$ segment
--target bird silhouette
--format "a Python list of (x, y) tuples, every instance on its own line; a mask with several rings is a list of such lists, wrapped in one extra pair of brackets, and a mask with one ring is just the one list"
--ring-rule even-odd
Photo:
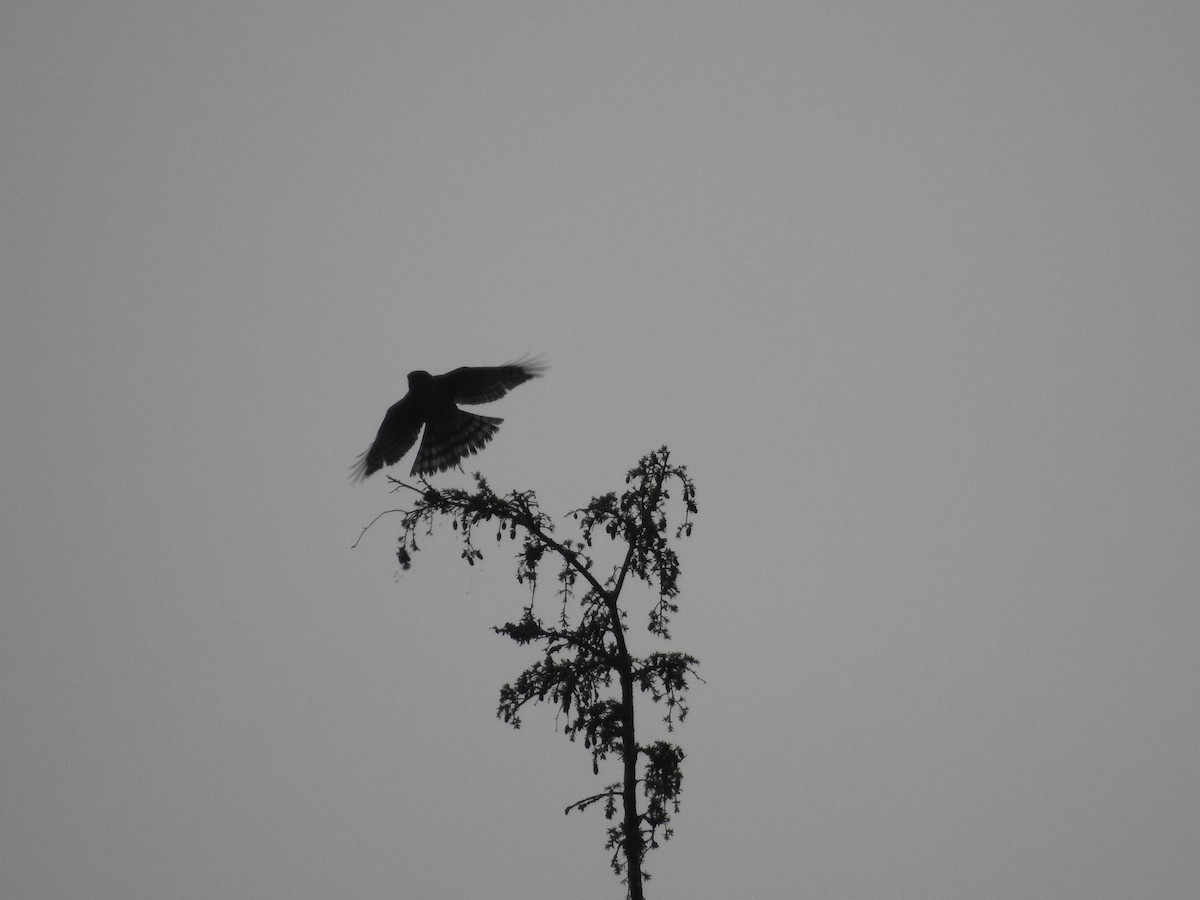
[(408, 374), (408, 393), (387, 411), (374, 441), (352, 467), (353, 480), (364, 479), (385, 466), (397, 463), (415, 443), (423, 425), (424, 434), (410, 473), (413, 478), (452, 468), (468, 455), (478, 452), (495, 434), (503, 419), (479, 415), (459, 409), (457, 404), (481, 404), (499, 399), (514, 387), (542, 374), (546, 367), (541, 360), (522, 360), (495, 367), (461, 367), (436, 377), (425, 371), (415, 371)]

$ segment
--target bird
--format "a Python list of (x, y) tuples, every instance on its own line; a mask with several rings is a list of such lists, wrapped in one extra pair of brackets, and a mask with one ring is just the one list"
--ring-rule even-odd
[(387, 465), (397, 464), (415, 442), (423, 425), (424, 434), (410, 473), (412, 477), (422, 477), (452, 468), (468, 455), (477, 453), (496, 433), (503, 419), (460, 410), (456, 404), (480, 404), (497, 400), (514, 387), (543, 374), (547, 366), (540, 359), (523, 359), (494, 367), (460, 367), (438, 376), (419, 370), (408, 373), (408, 393), (389, 408), (370, 447), (361, 454), (351, 471), (351, 480), (360, 481)]

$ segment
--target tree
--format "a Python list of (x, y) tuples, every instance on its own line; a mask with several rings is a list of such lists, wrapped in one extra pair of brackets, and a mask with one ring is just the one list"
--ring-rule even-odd
[[(644, 456), (626, 475), (626, 491), (595, 497), (587, 506), (569, 512), (580, 534), (576, 539), (555, 537), (554, 522), (542, 511), (532, 490), (497, 495), (479, 473), (474, 474), (474, 491), (436, 488), (423, 479), (418, 486), (392, 478), (397, 490), (405, 489), (418, 495), (412, 508), (404, 511), (397, 557), (403, 569), (410, 569), (419, 536), (431, 535), (436, 520), (448, 517), (463, 543), (462, 558), (471, 566), (484, 555), (475, 543), (476, 528), (494, 522), (497, 539), (521, 540), (516, 559), (516, 581), (530, 586), (530, 601), (518, 619), (493, 629), (520, 645), (539, 645), (542, 657), (501, 689), (498, 716), (517, 729), (526, 704), (549, 702), (555, 706), (569, 740), (580, 738), (591, 754), (594, 775), (609, 755), (621, 760), (621, 780), (567, 806), (565, 813), (599, 804), (609, 822), (606, 845), (614, 872), (623, 876), (631, 900), (643, 900), (644, 854), (672, 836), (671, 814), (679, 810), (684, 752), (668, 740), (639, 743), (635, 699), (643, 693), (665, 708), (664, 721), (669, 732), (686, 718), (689, 678), (696, 677), (697, 659), (680, 652), (655, 652), (635, 657), (628, 647), (629, 615), (620, 602), (631, 577), (648, 585), (657, 594), (646, 614), (646, 629), (652, 637), (669, 641), (669, 623), (677, 608), (679, 561), (670, 541), (691, 534), (696, 507), (694, 486), (684, 467), (672, 465), (666, 446)], [(534, 612), (534, 600), (543, 562), (549, 556), (557, 567), (558, 612), (549, 623)], [(591, 554), (605, 535), (610, 546), (623, 549), (623, 559), (600, 576)], [(672, 529), (668, 521), (668, 502), (677, 487), (683, 520)]]

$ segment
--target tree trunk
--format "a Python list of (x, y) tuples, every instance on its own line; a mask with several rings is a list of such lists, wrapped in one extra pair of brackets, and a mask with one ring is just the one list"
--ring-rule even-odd
[(642, 858), (644, 848), (640, 830), (640, 819), (637, 806), (637, 777), (638, 747), (636, 740), (634, 710), (634, 688), (631, 661), (625, 652), (619, 664), (622, 699), (622, 752), (624, 768), (624, 842), (630, 900), (643, 900), (642, 879)]
[[(626, 861), (629, 900), (643, 900), (642, 875), (642, 860), (644, 848), (641, 834), (637, 800), (637, 776), (638, 746), (636, 740), (633, 667), (620, 617), (618, 601), (621, 584), (619, 579), (616, 589), (607, 593), (606, 600), (617, 651), (616, 667), (618, 671), (621, 689), (621, 731), (623, 774), (623, 845)], [(629, 557), (622, 569), (628, 569)]]

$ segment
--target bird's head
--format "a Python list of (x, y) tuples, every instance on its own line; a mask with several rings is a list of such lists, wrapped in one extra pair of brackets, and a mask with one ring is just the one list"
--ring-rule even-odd
[(422, 370), (419, 370), (408, 373), (408, 383), (410, 391), (418, 389), (422, 387), (426, 387), (432, 383), (433, 379), (429, 372)]

